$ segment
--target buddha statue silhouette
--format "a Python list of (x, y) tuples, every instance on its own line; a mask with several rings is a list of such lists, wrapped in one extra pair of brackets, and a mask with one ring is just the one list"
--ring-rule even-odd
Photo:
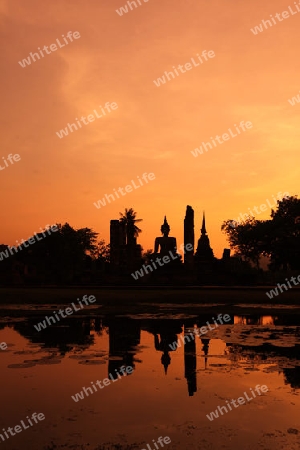
[(169, 237), (170, 228), (165, 215), (163, 224), (161, 227), (161, 233), (164, 235), (161, 237), (156, 237), (154, 247), (154, 253), (159, 255), (163, 257), (164, 256), (169, 256), (169, 254), (170, 250), (173, 254), (176, 254), (177, 250), (177, 246), (176, 239), (175, 237)]

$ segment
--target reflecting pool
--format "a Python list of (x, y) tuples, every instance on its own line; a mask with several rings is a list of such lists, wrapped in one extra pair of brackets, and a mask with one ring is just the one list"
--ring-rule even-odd
[[(136, 449), (157, 450), (154, 444), (160, 436), (169, 436), (171, 443), (163, 447), (169, 449), (300, 449), (300, 329), (298, 316), (291, 313), (273, 316), (250, 315), (230, 317), (227, 323), (214, 322), (212, 315), (197, 311), (186, 318), (174, 312), (174, 319), (168, 316), (159, 318), (146, 314), (126, 315), (91, 315), (68, 318), (39, 332), (33, 326), (45, 318), (41, 312), (25, 317), (2, 317), (0, 325), (0, 341), (7, 344), (7, 350), (0, 350), (1, 378), (1, 410), (2, 448), (13, 449)], [(25, 422), (34, 412), (44, 414), (45, 419), (13, 435), (6, 430)], [(268, 387), (267, 391), (229, 409), (228, 402), (254, 392), (257, 385)], [(208, 330), (200, 336), (199, 329), (205, 325)], [(214, 411), (218, 411), (218, 416), (207, 417)], [(220, 408), (227, 404), (227, 412)]]

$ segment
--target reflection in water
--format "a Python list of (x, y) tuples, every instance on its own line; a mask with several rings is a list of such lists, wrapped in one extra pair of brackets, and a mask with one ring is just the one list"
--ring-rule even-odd
[(205, 356), (204, 360), (205, 362), (205, 371), (207, 368), (207, 363), (208, 359), (207, 357), (209, 349), (209, 345), (210, 339), (202, 338), (201, 341), (203, 345), (202, 350)]
[[(213, 318), (206, 314), (193, 315), (189, 318), (159, 319), (140, 315), (127, 317), (101, 316), (72, 317), (38, 332), (34, 327), (41, 317), (10, 319), (10, 328), (1, 326), (1, 339), (8, 343), (8, 349), (0, 354), (0, 369), (4, 388), (0, 393), (1, 404), (6, 406), (1, 426), (5, 428), (36, 411), (43, 412), (47, 420), (32, 435), (28, 429), (27, 448), (44, 450), (61, 449), (84, 450), (147, 448), (145, 443), (167, 434), (172, 438), (172, 449), (216, 449), (223, 448), (229, 450), (263, 448), (299, 448), (300, 435), (290, 435), (288, 429), (296, 433), (300, 427), (298, 422), (300, 378), (300, 328), (297, 324), (298, 317), (286, 315), (276, 317), (253, 315), (232, 317), (231, 321), (201, 336), (191, 333), (195, 327), (200, 328)], [(269, 386), (270, 390), (258, 403), (253, 402), (211, 424), (205, 415), (228, 400), (240, 397), (242, 393), (257, 384)], [(96, 382), (119, 372), (122, 366), (135, 367), (131, 377), (122, 377), (122, 381), (85, 397), (78, 404), (70, 397)], [(25, 448), (15, 435), (14, 440), (15, 448)]]
[(154, 335), (154, 346), (156, 351), (162, 352), (161, 361), (162, 367), (163, 365), (165, 375), (167, 375), (168, 368), (171, 363), (171, 358), (170, 354), (173, 350), (169, 346), (178, 341), (177, 334), (182, 333), (182, 329), (177, 321), (167, 320), (147, 320), (149, 321), (144, 321), (141, 325), (143, 329), (145, 329), (150, 333)]
[[(162, 352), (161, 361), (162, 366), (163, 364), (165, 374), (167, 374), (168, 367), (171, 362), (171, 357), (169, 352), (172, 351), (170, 346), (173, 342), (177, 342), (176, 330), (172, 327), (170, 323), (162, 321), (163, 322), (159, 321), (158, 326), (155, 330), (151, 331), (154, 333), (154, 340), (155, 350)], [(179, 332), (177, 329), (178, 334), (182, 332), (181, 328)]]
[(193, 396), (193, 394), (197, 391), (196, 370), (196, 340), (191, 340), (187, 339), (184, 348), (184, 356), (185, 376), (186, 380), (187, 378), (188, 390), (189, 396)]
[(108, 374), (115, 374), (115, 378), (117, 378), (116, 372), (123, 366), (127, 367), (129, 366), (135, 368), (134, 360), (135, 350), (140, 341), (140, 332), (141, 330), (139, 320), (124, 320), (117, 318), (119, 319), (109, 319), (107, 323), (109, 330), (109, 355)]
[[(135, 368), (135, 358), (141, 337), (141, 329), (154, 335), (154, 348), (157, 352), (161, 352), (161, 363), (166, 376), (168, 372), (168, 368), (172, 362), (172, 353), (180, 351), (181, 343), (184, 348), (183, 357), (184, 373), (187, 383), (188, 396), (193, 396), (197, 389), (197, 345), (199, 345), (204, 364), (204, 369), (213, 369), (221, 364), (210, 364), (211, 355), (210, 350), (210, 343), (215, 343), (218, 338), (225, 344), (225, 348), (218, 357), (225, 356), (231, 370), (246, 364), (253, 368), (262, 364), (276, 365), (278, 373), (284, 373), (286, 383), (296, 389), (300, 388), (299, 356), (300, 336), (299, 327), (292, 326), (295, 317), (288, 316), (278, 317), (253, 315), (245, 316), (235, 316), (230, 323), (210, 332), (204, 337), (192, 339), (189, 334), (195, 325), (199, 327), (211, 319), (207, 316), (203, 315), (196, 320), (148, 320), (132, 319), (112, 316), (65, 320), (63, 324), (58, 324), (37, 332), (33, 326), (39, 318), (30, 319), (13, 323), (13, 328), (33, 343), (38, 343), (49, 352), (49, 357), (43, 357), (41, 361), (25, 362), (19, 367), (30, 367), (37, 363), (57, 363), (70, 352), (75, 353), (81, 362), (93, 363), (93, 354), (89, 360), (84, 352), (92, 347), (94, 343), (94, 333), (100, 336), (106, 331), (109, 337), (108, 374), (114, 374), (120, 371), (121, 366), (130, 366)], [(169, 345), (178, 342), (178, 348), (173, 351)], [(183, 332), (185, 345), (177, 337)]]
[(266, 316), (261, 316), (249, 315), (247, 316), (235, 316), (234, 319), (234, 324), (255, 325), (275, 325), (276, 320), (278, 320), (278, 317)]
[[(248, 371), (263, 364), (274, 365), (279, 373), (284, 372), (285, 382), (295, 389), (300, 389), (300, 365), (299, 360), (300, 328), (294, 325), (294, 318), (289, 316), (277, 317), (252, 315), (246, 316), (235, 316), (230, 323), (208, 333), (204, 337), (192, 339), (189, 332), (196, 326), (201, 327), (210, 317), (202, 315), (196, 319), (184, 320), (176, 319), (172, 320), (162, 319), (131, 319), (123, 317), (100, 317), (66, 320), (63, 325), (58, 324), (37, 332), (33, 326), (39, 318), (30, 319), (13, 323), (13, 328), (33, 343), (39, 343), (50, 355), (39, 360), (26, 361), (19, 367), (31, 367), (36, 364), (57, 363), (70, 352), (82, 363), (96, 363), (95, 356), (99, 364), (105, 362), (98, 359), (104, 358), (105, 354), (85, 355), (86, 350), (92, 350), (96, 333), (99, 337), (104, 333), (108, 333), (109, 352), (108, 357), (108, 374), (115, 374), (120, 371), (121, 366), (130, 366), (135, 368), (136, 355), (141, 339), (141, 331), (146, 331), (154, 336), (153, 345), (153, 350), (161, 353), (161, 363), (166, 377), (172, 360), (172, 354), (183, 350), (183, 356), (184, 376), (187, 382), (188, 395), (193, 396), (197, 391), (197, 357), (199, 361), (199, 370), (220, 370), (224, 365), (231, 370), (240, 367), (248, 366)], [(210, 347), (222, 341), (224, 347), (217, 356), (215, 347), (212, 355)], [(213, 363), (216, 357), (224, 358), (222, 364)], [(173, 342), (178, 342), (178, 349), (172, 350), (170, 346)], [(185, 345), (177, 338), (182, 332), (184, 336)]]
[(33, 343), (42, 343), (45, 348), (57, 350), (60, 355), (63, 356), (77, 346), (86, 349), (93, 345), (94, 339), (93, 335), (91, 333), (91, 327), (92, 321), (88, 318), (80, 319), (69, 320), (65, 319), (63, 323), (47, 327), (47, 328), (39, 332), (34, 329), (34, 324), (36, 324), (36, 319), (28, 319), (25, 321), (15, 323), (13, 328), (23, 336), (28, 339)]

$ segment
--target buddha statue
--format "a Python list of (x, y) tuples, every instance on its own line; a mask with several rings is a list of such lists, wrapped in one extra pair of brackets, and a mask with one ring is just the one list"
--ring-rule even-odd
[(154, 254), (158, 254), (162, 257), (165, 256), (169, 256), (169, 254), (170, 250), (173, 254), (176, 254), (177, 250), (177, 246), (176, 239), (175, 237), (169, 237), (170, 228), (165, 215), (163, 224), (161, 227), (161, 232), (163, 235), (163, 237), (158, 237), (155, 239), (154, 250)]

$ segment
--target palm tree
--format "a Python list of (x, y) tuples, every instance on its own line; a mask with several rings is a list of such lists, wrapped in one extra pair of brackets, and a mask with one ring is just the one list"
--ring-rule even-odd
[(135, 237), (136, 238), (137, 238), (139, 234), (143, 231), (139, 228), (135, 224), (142, 221), (144, 219), (136, 219), (136, 215), (137, 213), (131, 208), (129, 209), (125, 208), (125, 213), (119, 213), (121, 217), (120, 222), (125, 224), (126, 230), (127, 240), (127, 244), (129, 244), (133, 242)]

